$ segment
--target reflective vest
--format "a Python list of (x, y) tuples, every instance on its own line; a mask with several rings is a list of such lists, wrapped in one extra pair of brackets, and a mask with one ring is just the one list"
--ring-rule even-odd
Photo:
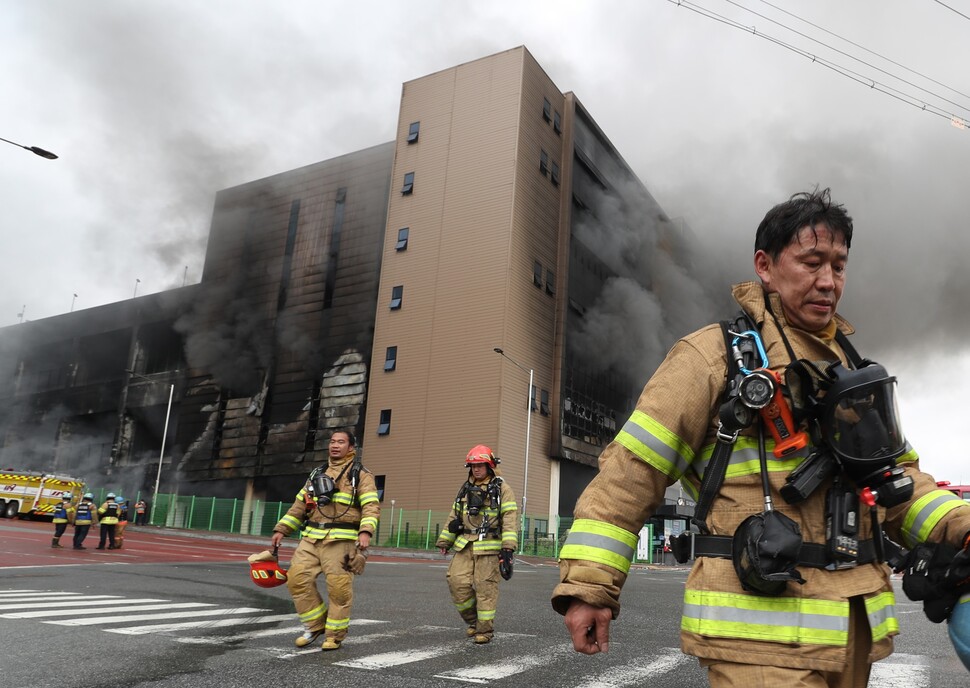
[(93, 520), (94, 507), (92, 503), (88, 501), (83, 501), (77, 505), (74, 524), (77, 526), (82, 525), (90, 525)]

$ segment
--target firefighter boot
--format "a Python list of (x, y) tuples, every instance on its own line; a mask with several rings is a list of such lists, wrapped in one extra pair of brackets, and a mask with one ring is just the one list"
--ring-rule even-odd
[(323, 629), (314, 631), (308, 630), (304, 632), (305, 633), (295, 639), (294, 644), (298, 647), (304, 647), (311, 644), (316, 641), (319, 636), (323, 633)]
[(334, 637), (327, 636), (321, 646), (322, 651), (329, 651), (338, 649), (343, 641)]
[(54, 548), (62, 548), (62, 547), (59, 543), (59, 539), (58, 537), (54, 537), (53, 539), (52, 537), (52, 542), (51, 547)]

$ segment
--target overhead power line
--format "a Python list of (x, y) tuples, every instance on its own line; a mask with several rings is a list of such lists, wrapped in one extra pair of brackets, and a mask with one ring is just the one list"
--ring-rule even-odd
[(846, 67), (760, 31), (756, 27), (747, 25), (703, 7), (689, 0), (667, 0), (667, 1), (711, 19), (754, 35), (789, 50), (871, 89), (892, 97), (902, 102), (927, 112), (949, 120), (953, 126), (962, 130), (967, 129), (967, 119), (928, 102), (924, 99), (895, 88), (854, 71)]
[(944, 3), (939, 0), (933, 0), (939, 4), (964, 18), (970, 20), (970, 17), (960, 12), (954, 8)]

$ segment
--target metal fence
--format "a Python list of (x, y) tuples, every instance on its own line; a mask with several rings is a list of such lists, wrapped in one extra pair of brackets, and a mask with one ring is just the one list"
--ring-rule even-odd
[[(159, 494), (156, 501), (148, 505), (148, 523), (152, 525), (194, 530), (253, 535), (269, 537), (275, 525), (291, 506), (291, 502), (269, 502), (253, 501), (247, 506), (245, 500), (224, 498), (190, 496), (171, 494)], [(373, 542), (374, 546), (434, 551), (438, 536), (446, 526), (449, 512), (443, 511), (394, 509), (382, 508), (381, 519)], [(522, 524), (517, 524), (520, 554), (557, 558), (562, 544), (573, 522), (573, 518), (557, 517), (550, 528), (547, 516), (536, 518), (527, 516)], [(661, 560), (662, 553), (653, 546), (640, 551), (635, 561), (651, 563)], [(134, 522), (133, 506), (140, 496), (136, 494), (134, 498), (125, 497), (132, 508), (128, 518)], [(98, 504), (103, 502), (106, 491), (95, 492)], [(649, 540), (653, 542), (653, 532), (649, 530)]]

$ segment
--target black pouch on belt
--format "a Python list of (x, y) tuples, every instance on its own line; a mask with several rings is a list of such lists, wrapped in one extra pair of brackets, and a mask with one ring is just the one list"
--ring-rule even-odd
[(773, 596), (781, 595), (790, 580), (804, 585), (805, 581), (795, 567), (798, 561), (802, 540), (798, 524), (786, 516), (776, 511), (767, 511), (747, 517), (736, 530), (733, 543), (733, 564), (744, 591)]
[(685, 531), (675, 536), (671, 536), (670, 541), (670, 548), (676, 562), (682, 564), (686, 563), (689, 560), (691, 552), (691, 541), (692, 533), (689, 531)]

